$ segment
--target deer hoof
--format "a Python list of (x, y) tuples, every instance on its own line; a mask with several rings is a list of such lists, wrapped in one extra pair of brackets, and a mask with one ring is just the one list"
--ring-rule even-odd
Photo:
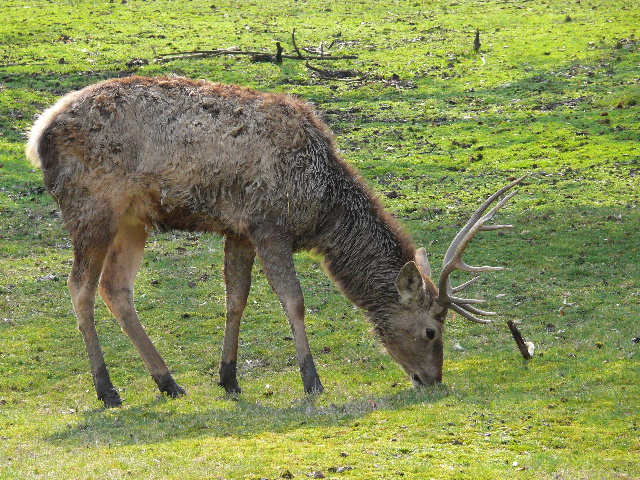
[(226, 362), (222, 361), (220, 364), (220, 380), (217, 385), (224, 387), (226, 394), (232, 395), (241, 393), (241, 388), (238, 383), (236, 375), (237, 370), (237, 366), (236, 361)]
[(305, 393), (311, 395), (318, 395), (324, 392), (324, 388), (322, 384), (319, 379), (320, 378), (315, 378), (317, 379), (314, 379), (313, 383), (308, 385), (305, 385)]
[(173, 385), (170, 386), (162, 391), (172, 398), (178, 398), (178, 397), (186, 395), (186, 393), (184, 389), (177, 384), (178, 383), (173, 382)]
[(99, 397), (100, 400), (102, 400), (105, 408), (113, 408), (122, 406), (122, 401), (118, 393), (115, 388), (111, 388), (109, 391)]
[(160, 391), (167, 394), (170, 398), (177, 398), (186, 394), (185, 390), (176, 383), (172, 376), (169, 374), (163, 378), (159, 381), (156, 380)]
[(305, 393), (313, 395), (322, 393), (324, 389), (319, 377), (311, 354), (308, 354), (300, 365), (300, 371), (303, 382)]
[(239, 394), (243, 391), (237, 382), (236, 383), (230, 384), (220, 384), (220, 386), (223, 386), (227, 395), (234, 395)]

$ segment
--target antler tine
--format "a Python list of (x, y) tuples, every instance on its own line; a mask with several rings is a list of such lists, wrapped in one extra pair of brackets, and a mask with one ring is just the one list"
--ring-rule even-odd
[[(506, 228), (513, 228), (509, 225), (495, 225), (485, 226), (484, 224), (495, 216), (496, 212), (510, 200), (518, 191), (514, 191), (504, 197), (486, 214), (481, 216), (489, 205), (486, 201), (474, 214), (471, 219), (459, 233), (454, 240), (445, 255), (445, 262), (456, 259), (460, 260), (461, 266), (466, 266), (461, 259), (462, 254), (470, 242), (474, 237), (478, 231), (487, 230), (492, 230)], [(490, 199), (495, 200), (497, 198), (494, 193)], [(489, 269), (494, 267), (477, 267)], [(463, 236), (459, 235), (464, 232)]]
[(457, 305), (459, 306), (463, 309), (473, 314), (476, 314), (486, 316), (493, 316), (498, 314), (495, 312), (490, 311), (486, 311), (473, 307), (470, 305)]
[(485, 303), (485, 300), (479, 299), (466, 299), (454, 296), (450, 294), (449, 294), (447, 298), (447, 300), (451, 302), (451, 303), (455, 303), (461, 306), (465, 306), (469, 304), (472, 304)]
[[(461, 270), (473, 273), (504, 270), (503, 267), (482, 266), (478, 267), (467, 265), (462, 258), (463, 253), (470, 242), (479, 231), (489, 231), (501, 229), (512, 228), (512, 225), (485, 225), (485, 223), (492, 219), (498, 210), (502, 207), (517, 193), (517, 190), (504, 195), (507, 191), (522, 182), (526, 175), (501, 188), (483, 202), (481, 206), (477, 209), (463, 228), (459, 231), (446, 252), (439, 280), (439, 292), (437, 301), (448, 306), (466, 318), (477, 323), (487, 323), (491, 321), (478, 318), (474, 315), (495, 315), (495, 312), (487, 312), (474, 308), (469, 304), (481, 303), (483, 300), (473, 299), (466, 299), (455, 297), (453, 293), (459, 292), (477, 280), (477, 276), (455, 288), (451, 287), (449, 277), (454, 270)], [(498, 199), (501, 199), (486, 213), (487, 209)]]
[(479, 276), (475, 276), (475, 277), (460, 285), (451, 289), (451, 293), (456, 293), (466, 288), (470, 285), (474, 283), (480, 278)]
[(449, 307), (450, 308), (469, 320), (476, 323), (482, 324), (486, 324), (491, 323), (491, 320), (481, 319), (469, 312), (455, 304), (450, 304)]

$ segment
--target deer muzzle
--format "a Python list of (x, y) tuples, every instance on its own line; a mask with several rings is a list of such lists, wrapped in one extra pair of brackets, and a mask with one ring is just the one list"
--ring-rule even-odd
[(414, 373), (410, 374), (410, 379), (414, 387), (430, 386), (442, 382), (442, 371), (438, 374), (434, 375), (427, 374), (425, 371), (420, 373)]

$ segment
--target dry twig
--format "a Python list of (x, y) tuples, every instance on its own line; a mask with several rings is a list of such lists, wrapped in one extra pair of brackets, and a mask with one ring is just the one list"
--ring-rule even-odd
[(523, 338), (520, 332), (513, 321), (508, 321), (508, 325), (514, 339), (524, 359), (527, 360), (532, 359), (535, 348), (532, 342), (526, 341)]
[(333, 60), (356, 59), (357, 55), (345, 55), (335, 56), (330, 54), (312, 55), (303, 55), (297, 45), (295, 38), (295, 28), (292, 33), (292, 39), (293, 47), (296, 53), (295, 55), (290, 55), (282, 54), (282, 48), (278, 42), (276, 42), (277, 53), (273, 53), (262, 51), (247, 51), (241, 50), (237, 47), (233, 47), (225, 49), (204, 50), (200, 50), (177, 52), (172, 53), (158, 54), (156, 60), (160, 62), (164, 62), (181, 59), (204, 58), (227, 55), (231, 56), (240, 55), (252, 56), (261, 59), (269, 59), (277, 63), (283, 59), (300, 60)]

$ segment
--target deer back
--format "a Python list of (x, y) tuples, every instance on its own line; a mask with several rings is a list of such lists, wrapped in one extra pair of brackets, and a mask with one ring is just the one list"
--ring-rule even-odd
[(268, 221), (290, 231), (293, 236), (303, 236), (316, 230), (336, 191), (344, 182), (351, 183), (350, 171), (339, 159), (330, 136), (307, 104), (290, 96), (258, 92), (240, 87), (179, 78), (152, 79), (133, 77), (106, 81), (67, 95), (42, 116), (33, 128), (27, 155), (41, 160), (46, 188), (60, 201), (78, 196), (86, 189), (117, 209), (128, 209), (147, 223), (166, 228), (197, 229), (246, 233), (253, 222)]

